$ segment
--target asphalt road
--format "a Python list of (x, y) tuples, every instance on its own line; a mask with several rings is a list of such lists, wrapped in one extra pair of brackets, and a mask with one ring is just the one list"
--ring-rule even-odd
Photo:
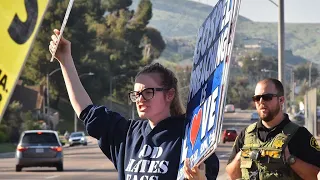
[[(49, 179), (66, 180), (76, 179), (77, 180), (100, 179), (117, 180), (117, 173), (113, 165), (104, 155), (100, 150), (95, 139), (90, 138), (88, 146), (81, 146), (69, 147), (64, 149), (64, 172), (57, 172), (55, 168), (49, 168), (45, 167), (39, 168), (23, 168), (21, 172), (15, 172), (15, 160), (13, 155), (5, 158), (0, 158), (0, 179), (4, 180), (8, 179), (13, 180), (13, 179), (18, 180)], [(238, 132), (251, 122), (249, 120), (250, 113), (239, 113), (226, 113), (224, 121), (223, 129), (228, 128), (235, 128)], [(224, 144), (221, 142), (218, 146), (216, 153), (220, 161), (220, 169), (218, 177), (218, 180), (227, 180), (228, 178), (225, 172), (225, 167), (230, 154), (233, 143), (231, 141)]]
[[(235, 129), (239, 135), (241, 130), (245, 128), (247, 126), (252, 123), (254, 123), (250, 121), (251, 112), (236, 112), (234, 113), (224, 113), (224, 118), (222, 130), (229, 128)], [(226, 142), (224, 145), (221, 141), (216, 150), (216, 153), (219, 159), (220, 163), (220, 169), (217, 180), (229, 180), (229, 178), (225, 171), (225, 168), (227, 164), (227, 162), (231, 153), (233, 142)]]
[(95, 140), (91, 139), (91, 143), (88, 144), (88, 146), (79, 146), (69, 147), (64, 149), (64, 172), (57, 172), (56, 168), (46, 167), (36, 168), (38, 167), (23, 168), (21, 172), (15, 172), (15, 160), (13, 157), (5, 158), (0, 159), (0, 179), (11, 179), (21, 180), (46, 179), (69, 180), (73, 179), (77, 180), (100, 179), (117, 180), (117, 174), (115, 169), (113, 165), (104, 155), (100, 150)]

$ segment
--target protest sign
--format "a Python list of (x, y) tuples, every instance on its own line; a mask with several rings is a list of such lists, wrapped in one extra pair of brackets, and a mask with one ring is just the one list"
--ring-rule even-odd
[(236, 24), (241, 0), (219, 0), (200, 28), (199, 28), (193, 60), (193, 67), (191, 75), (190, 86), (187, 109), (187, 124), (181, 152), (181, 160), (179, 166), (179, 170), (177, 179), (183, 179), (183, 165), (186, 158), (190, 158), (190, 166), (193, 167), (203, 161), (214, 152), (219, 142), (222, 126), (223, 108), (225, 104), (225, 100), (227, 91), (229, 68)]
[(0, 122), (8, 104), (11, 96), (15, 88), (16, 83), (20, 76), (21, 71), (30, 51), (31, 47), (41, 23), (44, 14), (49, 3), (49, 0), (27, 0), (23, 1), (19, 0), (15, 0), (11, 1), (0, 1), (0, 14), (1, 18), (0, 35), (1, 42), (0, 43), (0, 52), (1, 56), (0, 65)]

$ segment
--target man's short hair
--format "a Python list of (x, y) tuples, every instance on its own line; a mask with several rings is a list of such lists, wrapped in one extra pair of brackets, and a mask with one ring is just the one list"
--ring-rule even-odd
[(282, 84), (279, 80), (272, 78), (266, 78), (268, 79), (264, 79), (258, 82), (259, 83), (268, 83), (270, 82), (274, 84), (277, 91), (277, 94), (280, 96), (284, 96), (284, 89)]

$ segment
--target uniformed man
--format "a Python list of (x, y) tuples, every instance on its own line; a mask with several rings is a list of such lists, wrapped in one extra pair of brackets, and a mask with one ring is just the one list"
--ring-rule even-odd
[(317, 179), (317, 174), (320, 169), (320, 148), (316, 140), (306, 128), (300, 127), (289, 120), (288, 115), (283, 113), (282, 109), (285, 102), (283, 86), (281, 82), (275, 79), (264, 79), (257, 84), (253, 98), (260, 120), (250, 125), (241, 132), (235, 142), (226, 170), (231, 179), (269, 180), (278, 179), (284, 180), (289, 179), (306, 179), (308, 180)]

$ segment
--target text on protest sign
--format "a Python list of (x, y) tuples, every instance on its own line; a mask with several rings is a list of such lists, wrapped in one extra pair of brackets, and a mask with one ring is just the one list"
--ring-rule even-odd
[(193, 64), (193, 68), (191, 76), (187, 110), (187, 123), (184, 141), (183, 141), (180, 165), (177, 179), (183, 179), (183, 166), (185, 158), (189, 158), (191, 167), (201, 162), (209, 156), (216, 148), (219, 141), (222, 122), (223, 108), (227, 89), (229, 65), (231, 54), (236, 21), (238, 16), (238, 12), (240, 4), (240, 0), (219, 0), (198, 31), (197, 42), (194, 53)]

